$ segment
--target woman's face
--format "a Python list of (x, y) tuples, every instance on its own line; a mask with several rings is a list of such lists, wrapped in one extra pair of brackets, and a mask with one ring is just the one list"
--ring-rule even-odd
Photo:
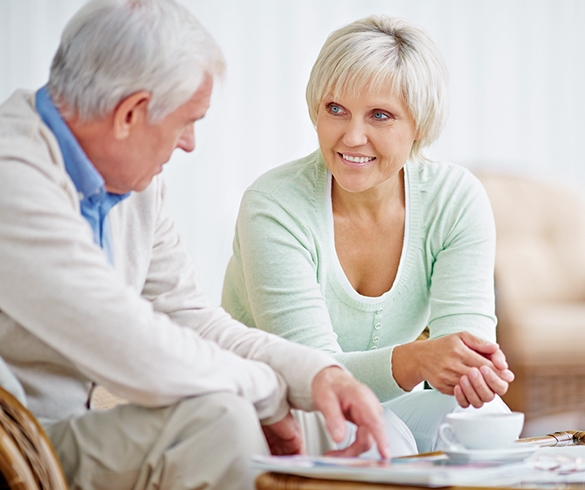
[(407, 159), (417, 135), (414, 121), (401, 97), (391, 93), (385, 94), (372, 93), (365, 88), (357, 97), (343, 94), (336, 98), (327, 95), (320, 103), (317, 119), (317, 130), (320, 146), (326, 165), (339, 186), (347, 192), (356, 193), (392, 187)]

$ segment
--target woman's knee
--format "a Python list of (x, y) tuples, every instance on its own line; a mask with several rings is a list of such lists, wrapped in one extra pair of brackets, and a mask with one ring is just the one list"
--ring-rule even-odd
[(419, 452), (428, 452), (434, 450), (436, 446), (438, 427), (443, 422), (446, 415), (454, 411), (458, 405), (454, 397), (442, 394), (435, 390), (424, 390), (406, 394), (383, 404), (385, 408), (389, 409), (402, 419), (413, 435), (416, 441), (416, 445)]
[(509, 413), (511, 410), (501, 398), (497, 394), (494, 399), (490, 402), (486, 403), (481, 407), (476, 409), (470, 406), (466, 409), (461, 409), (464, 410), (475, 411), (483, 413)]

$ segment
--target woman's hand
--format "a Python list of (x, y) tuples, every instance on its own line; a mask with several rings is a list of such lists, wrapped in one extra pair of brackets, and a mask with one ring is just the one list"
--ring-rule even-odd
[(509, 384), (514, 378), (513, 373), (509, 370), (503, 353), (497, 344), (481, 340), (466, 331), (431, 340), (413, 342), (395, 347), (393, 355), (393, 375), (399, 385), (406, 390), (410, 390), (424, 379), (441, 393), (455, 396), (462, 408), (471, 405), (477, 408), (494, 399), (496, 394), (501, 396), (506, 393)]
[(481, 354), (491, 361), (493, 367), (486, 365), (471, 368), (467, 374), (462, 376), (458, 385), (454, 386), (454, 394), (459, 404), (465, 408), (471, 405), (477, 408), (481, 407), (484, 403), (493, 400), (496, 394), (501, 396), (507, 392), (508, 386), (514, 379), (514, 375), (508, 368), (505, 356), (497, 344), (484, 341), (468, 333), (467, 332), (463, 339), (467, 346), (472, 349)]

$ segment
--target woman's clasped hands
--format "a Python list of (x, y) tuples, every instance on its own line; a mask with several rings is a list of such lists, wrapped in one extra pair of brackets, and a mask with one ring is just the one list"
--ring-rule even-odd
[(461, 332), (434, 339), (413, 342), (397, 346), (394, 350), (392, 363), (394, 378), (401, 387), (408, 391), (424, 380), (441, 393), (455, 396), (460, 406), (465, 408), (471, 406), (479, 408), (485, 403), (493, 400), (496, 395), (502, 396), (507, 392), (508, 386), (514, 379), (514, 374), (510, 371), (504, 354), (497, 343), (483, 340), (467, 332)]

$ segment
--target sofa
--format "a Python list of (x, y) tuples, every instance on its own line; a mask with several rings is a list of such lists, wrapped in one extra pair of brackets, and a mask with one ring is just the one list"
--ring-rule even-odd
[(512, 409), (525, 412), (527, 419), (558, 413), (585, 409), (585, 197), (578, 189), (566, 184), (495, 172), (475, 172), (488, 193), (493, 209), (496, 224), (497, 240), (495, 274), (498, 339), (517, 377), (504, 399)]

